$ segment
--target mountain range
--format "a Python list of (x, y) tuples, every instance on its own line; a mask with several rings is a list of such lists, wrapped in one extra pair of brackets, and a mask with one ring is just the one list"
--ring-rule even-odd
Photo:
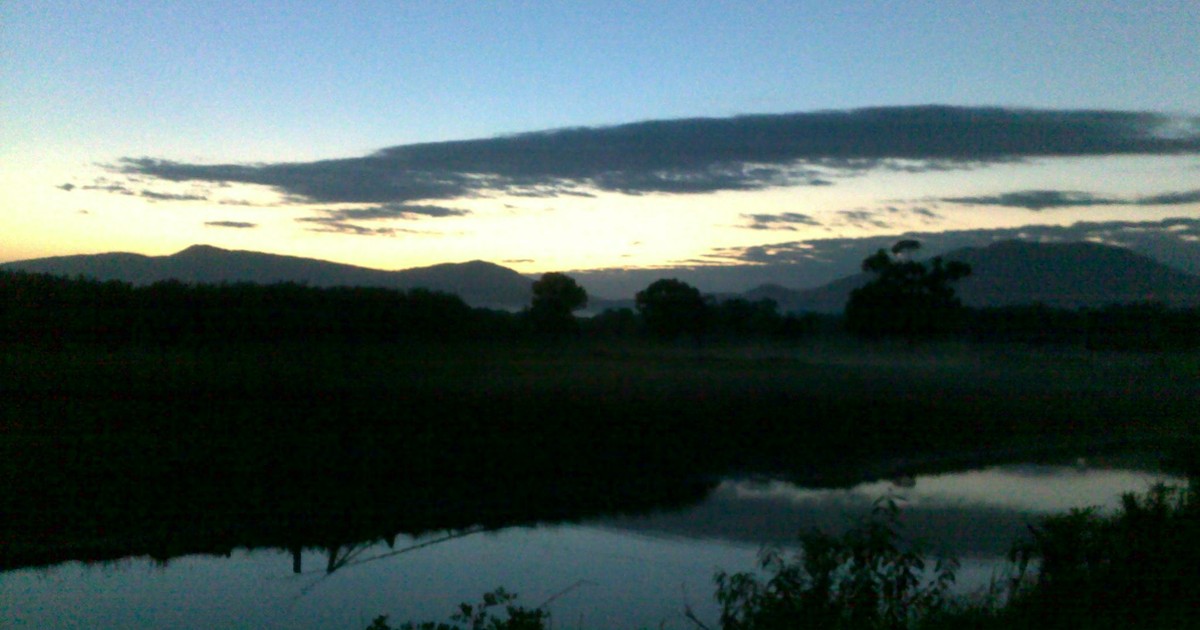
[(112, 253), (51, 257), (0, 264), (0, 269), (20, 270), (68, 276), (83, 276), (106, 280), (118, 280), (140, 285), (171, 279), (192, 283), (225, 283), (246, 282), (259, 283), (292, 282), (320, 287), (341, 286), (364, 286), (400, 289), (424, 288), (457, 294), (472, 306), (496, 308), (518, 308), (530, 302), (532, 280), (506, 267), (483, 261), (452, 263), (395, 271), (387, 271), (312, 259), (247, 251), (227, 250), (205, 245), (195, 245), (168, 256), (149, 256), (127, 253)]
[[(532, 279), (508, 268), (484, 261), (445, 264), (394, 271), (386, 271), (311, 259), (197, 245), (168, 256), (155, 256), (121, 253), (51, 257), (0, 264), (0, 268), (123, 281), (139, 285), (172, 278), (189, 283), (294, 282), (315, 286), (369, 286), (401, 289), (424, 288), (457, 294), (472, 306), (516, 310), (530, 304)], [(979, 307), (1040, 303), (1061, 308), (1095, 307), (1115, 303), (1155, 300), (1176, 306), (1200, 306), (1200, 278), (1166, 266), (1146, 256), (1118, 247), (1089, 242), (1049, 243), (1010, 240), (946, 253), (942, 258), (970, 263), (974, 273), (956, 285), (964, 304)], [(815, 288), (798, 289), (766, 284), (740, 294), (721, 297), (771, 298), (786, 312), (840, 313), (851, 291), (869, 281), (870, 276), (858, 273)], [(592, 299), (591, 311), (613, 306), (632, 306), (630, 295), (621, 300)]]
[[(972, 307), (993, 307), (1040, 303), (1052, 307), (1071, 309), (1156, 300), (1174, 306), (1200, 306), (1200, 277), (1179, 271), (1128, 249), (1091, 242), (1053, 243), (1007, 240), (979, 248), (964, 248), (943, 254), (942, 259), (965, 262), (973, 268), (971, 275), (955, 284), (957, 294), (965, 305)], [(745, 297), (752, 299), (769, 298), (775, 300), (783, 311), (835, 313), (843, 309), (851, 291), (867, 283), (872, 278), (868, 273), (858, 273), (809, 290), (796, 290), (774, 285), (764, 285), (746, 292)]]

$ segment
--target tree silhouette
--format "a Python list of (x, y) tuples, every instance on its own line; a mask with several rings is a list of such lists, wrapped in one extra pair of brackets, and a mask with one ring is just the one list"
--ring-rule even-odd
[(674, 337), (684, 333), (699, 337), (704, 331), (707, 321), (707, 306), (698, 289), (676, 279), (660, 279), (635, 295), (636, 307), (650, 332), (662, 337)]
[(950, 284), (971, 274), (970, 266), (959, 261), (944, 262), (941, 257), (935, 257), (928, 264), (908, 259), (908, 253), (921, 247), (918, 241), (904, 239), (888, 250), (880, 249), (862, 262), (863, 272), (873, 273), (876, 277), (865, 285), (852, 291), (845, 309), (846, 328), (854, 333), (870, 337), (895, 336), (919, 337), (952, 332), (961, 324), (964, 310)]
[(544, 274), (532, 286), (533, 297), (529, 313), (531, 324), (536, 331), (550, 333), (573, 332), (579, 327), (572, 312), (586, 306), (588, 299), (586, 292), (575, 280), (565, 274), (553, 272)]

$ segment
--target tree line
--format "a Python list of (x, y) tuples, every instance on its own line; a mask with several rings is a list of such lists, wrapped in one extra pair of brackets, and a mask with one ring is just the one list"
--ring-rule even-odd
[(1153, 303), (1114, 305), (1098, 309), (1065, 310), (1038, 305), (977, 309), (962, 306), (953, 284), (972, 273), (969, 265), (936, 257), (925, 263), (910, 258), (920, 243), (909, 240), (868, 256), (861, 266), (873, 279), (851, 293), (842, 316), (781, 313), (777, 303), (770, 299), (716, 298), (678, 279), (661, 278), (637, 293), (633, 308), (608, 309), (589, 318), (575, 315), (589, 303), (586, 290), (564, 273), (546, 273), (533, 283), (531, 303), (518, 313), (471, 307), (456, 295), (422, 289), (401, 290), (364, 287), (317, 288), (295, 283), (194, 285), (172, 280), (137, 287), (128, 283), (10, 271), (0, 272), (0, 342), (48, 347), (79, 343), (111, 346), (320, 341), (339, 343), (372, 343), (417, 340), (425, 341), (640, 337), (703, 342), (748, 339), (791, 339), (814, 334), (844, 331), (866, 339), (905, 338), (912, 340), (952, 337), (977, 341), (1067, 345), (1095, 349), (1163, 349), (1200, 347), (1200, 309), (1175, 309)]
[(172, 280), (136, 287), (127, 283), (18, 272), (1, 272), (0, 277), (0, 340), (49, 347), (78, 343), (114, 346), (273, 342), (296, 340), (324, 340), (349, 343), (394, 341), (406, 338), (450, 339), (483, 335), (496, 326), (492, 312), (470, 308), (456, 296), (420, 289), (406, 291), (359, 287), (314, 288), (293, 283), (194, 285)]
[(895, 244), (890, 251), (881, 249), (863, 261), (862, 270), (874, 276), (869, 282), (852, 292), (845, 309), (844, 322), (846, 330), (866, 338), (896, 337), (923, 339), (934, 337), (954, 337), (985, 342), (1016, 342), (1039, 345), (1049, 344), (1080, 347), (1097, 350), (1164, 350), (1200, 347), (1200, 309), (1174, 308), (1155, 302), (1112, 304), (1103, 307), (1074, 310), (1050, 307), (1040, 304), (985, 308), (966, 308), (957, 297), (953, 284), (973, 272), (968, 264), (934, 257), (928, 263), (912, 260), (909, 255), (921, 246), (916, 240), (904, 240)]
[(431, 341), (537, 338), (586, 335), (606, 338), (639, 335), (667, 338), (689, 335), (698, 339), (722, 336), (797, 335), (812, 327), (809, 319), (780, 314), (775, 302), (738, 299), (718, 301), (677, 280), (659, 280), (639, 295), (637, 310), (613, 309), (591, 318), (577, 318), (574, 312), (588, 303), (585, 290), (565, 274), (549, 273), (533, 284), (531, 305), (518, 313), (471, 307), (456, 295), (423, 289), (402, 290), (362, 287), (312, 287), (295, 283), (187, 284), (173, 279), (138, 287), (126, 282), (64, 277), (18, 271), (0, 273), (0, 339), (1, 343), (53, 348), (71, 344), (87, 344), (114, 347), (153, 345), (197, 345), (289, 342), (378, 343), (410, 340)]

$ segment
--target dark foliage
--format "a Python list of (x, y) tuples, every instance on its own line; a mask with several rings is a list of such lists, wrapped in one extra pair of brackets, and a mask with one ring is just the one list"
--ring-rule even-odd
[(411, 339), (463, 339), (501, 332), (512, 325), (497, 313), (472, 309), (456, 296), (420, 289), (406, 291), (357, 287), (316, 288), (290, 283), (267, 285), (248, 284), (192, 285), (176, 281), (164, 281), (137, 288), (126, 283), (15, 272), (0, 272), (0, 341), (54, 348), (70, 344), (94, 344), (112, 348), (134, 345), (203, 345), (326, 340), (344, 343), (372, 343)]
[(609, 308), (587, 320), (585, 324), (586, 331), (593, 336), (605, 338), (633, 337), (640, 330), (640, 322), (638, 317), (631, 308)]
[(878, 501), (871, 518), (839, 538), (816, 530), (801, 535), (802, 549), (791, 560), (772, 548), (760, 554), (760, 568), (766, 575), (765, 580), (751, 573), (728, 574), (720, 570), (716, 576), (716, 599), (721, 605), (721, 629), (726, 630), (781, 630), (799, 628), (846, 629), (904, 629), (941, 614), (947, 607), (950, 588), (955, 579), (956, 561), (939, 559), (930, 567), (920, 550), (905, 540), (900, 529), (896, 500), (887, 498)]
[(1169, 308), (1159, 303), (1134, 303), (1108, 306), (1104, 308), (1072, 310), (1037, 305), (980, 309), (974, 309), (968, 315), (966, 328), (970, 339), (988, 342), (1017, 342), (1035, 345), (1060, 345), (1096, 350), (1167, 351), (1200, 348), (1200, 309)]
[(709, 310), (706, 302), (698, 289), (682, 281), (675, 279), (660, 279), (635, 295), (636, 306), (649, 332), (663, 338), (671, 338), (686, 334), (698, 338), (704, 334), (709, 322)]
[[(514, 603), (517, 599), (517, 595), (500, 588), (482, 595), (481, 601), (475, 604), (463, 603), (459, 605), (459, 611), (450, 617), (456, 624), (425, 622), (420, 623), (408, 622), (396, 627), (388, 625), (387, 616), (378, 616), (366, 630), (544, 630), (550, 620), (550, 614), (543, 608), (528, 608)], [(492, 611), (500, 607), (504, 608), (504, 617), (499, 616)]]
[(527, 314), (534, 330), (539, 333), (559, 334), (578, 331), (578, 324), (572, 313), (587, 305), (588, 297), (586, 292), (573, 278), (561, 273), (545, 273), (532, 286), (532, 303)]
[(784, 319), (778, 311), (778, 304), (774, 301), (766, 298), (752, 302), (742, 298), (735, 298), (710, 304), (712, 330), (716, 333), (733, 337), (780, 335), (784, 327)]
[(943, 335), (957, 331), (961, 324), (964, 310), (950, 283), (970, 275), (970, 266), (957, 261), (945, 262), (939, 257), (933, 258), (928, 264), (908, 259), (907, 253), (918, 248), (918, 242), (909, 240), (897, 243), (890, 253), (882, 248), (862, 262), (863, 271), (875, 274), (876, 278), (852, 292), (845, 309), (845, 323), (848, 330), (856, 334), (869, 337), (900, 336), (911, 338)]

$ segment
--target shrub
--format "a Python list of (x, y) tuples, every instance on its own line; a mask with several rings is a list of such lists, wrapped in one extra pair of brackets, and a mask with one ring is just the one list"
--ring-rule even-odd
[(801, 536), (801, 550), (789, 560), (777, 549), (769, 549), (760, 554), (760, 567), (769, 574), (765, 581), (750, 573), (727, 574), (719, 571), (715, 578), (717, 586), (716, 598), (721, 606), (720, 626), (726, 630), (761, 630), (789, 628), (906, 628), (935, 616), (946, 608), (949, 588), (955, 580), (956, 560), (937, 560), (931, 576), (925, 576), (927, 562), (917, 548), (903, 549), (896, 500), (890, 496), (877, 501), (871, 517), (860, 526), (839, 537), (813, 530)]

